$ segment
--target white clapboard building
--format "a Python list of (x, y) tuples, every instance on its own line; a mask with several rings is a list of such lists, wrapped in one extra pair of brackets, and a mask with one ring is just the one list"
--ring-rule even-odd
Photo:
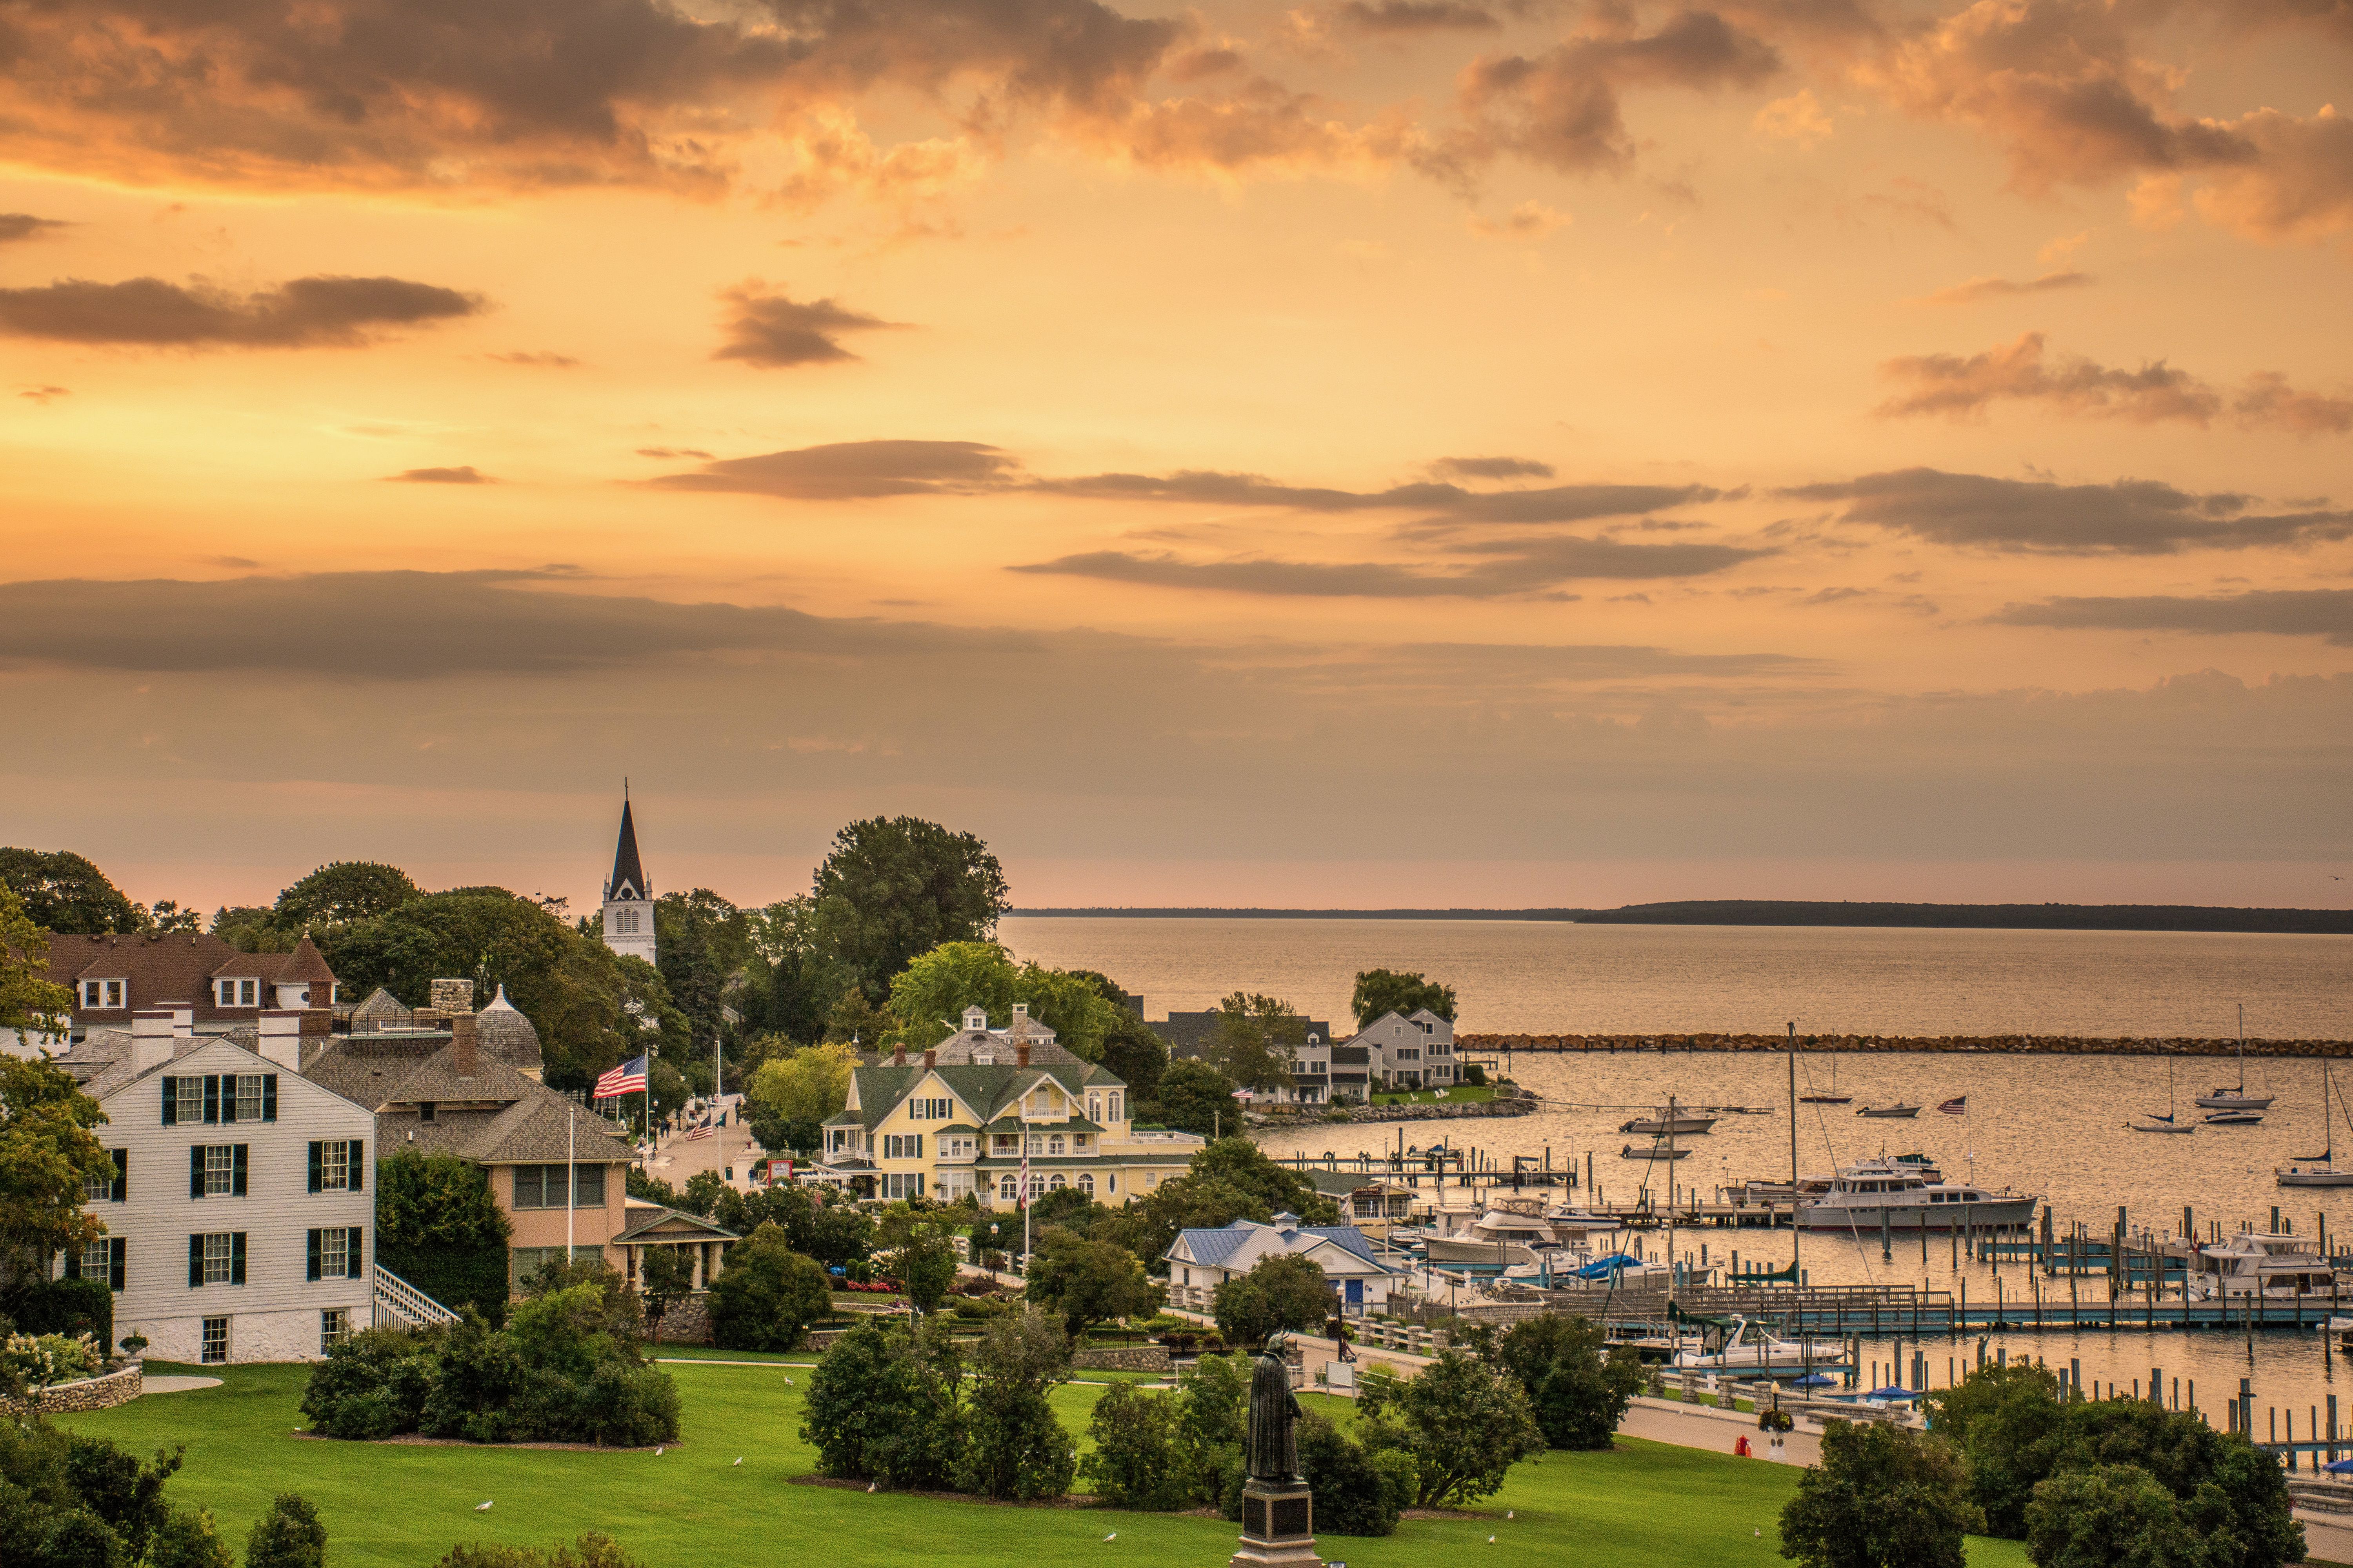
[(93, 1028), (61, 1061), (107, 1113), (97, 1133), (115, 1157), (112, 1181), (90, 1185), (85, 1212), (105, 1222), (106, 1236), (61, 1263), (65, 1274), (108, 1279), (115, 1289), (114, 1334), (144, 1336), (149, 1358), (186, 1363), (269, 1362), (313, 1358), (343, 1334), (370, 1325), (373, 1299), (373, 1114), (299, 1073), (301, 1011), (262, 1010), (250, 1048), (226, 1037), (195, 1034), (188, 1005), (136, 1010), (127, 1029)]

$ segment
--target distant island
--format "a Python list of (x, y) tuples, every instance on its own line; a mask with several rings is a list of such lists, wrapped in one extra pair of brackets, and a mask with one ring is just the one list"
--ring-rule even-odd
[(2353, 934), (2353, 910), (2162, 905), (1972, 904), (1729, 900), (1642, 903), (1613, 909), (1327, 909), (1085, 907), (1016, 909), (1013, 916), (1071, 918), (1153, 918), (1509, 921), (1616, 924), (2110, 931)]

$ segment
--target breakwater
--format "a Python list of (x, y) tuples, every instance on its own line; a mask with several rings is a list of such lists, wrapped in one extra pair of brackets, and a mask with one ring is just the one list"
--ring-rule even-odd
[[(2066, 1037), (2010, 1035), (1915, 1037), (1851, 1036), (1800, 1036), (1796, 1043), (1802, 1051), (1883, 1054), (1929, 1053), (2205, 1057), (2235, 1056), (2242, 1048), (2236, 1038)], [(1791, 1047), (1788, 1036), (1776, 1034), (1518, 1034), (1458, 1033), (1457, 1050), (1474, 1053), (1787, 1052)], [(2336, 1039), (2249, 1039), (2242, 1047), (2248, 1056), (2284, 1058), (2353, 1057), (2353, 1041)]]

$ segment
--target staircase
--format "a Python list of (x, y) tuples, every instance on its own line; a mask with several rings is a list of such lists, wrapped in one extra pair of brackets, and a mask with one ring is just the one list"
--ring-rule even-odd
[(459, 1315), (419, 1290), (400, 1277), (380, 1267), (375, 1268), (374, 1321), (377, 1327), (396, 1326), (419, 1329), (454, 1322)]

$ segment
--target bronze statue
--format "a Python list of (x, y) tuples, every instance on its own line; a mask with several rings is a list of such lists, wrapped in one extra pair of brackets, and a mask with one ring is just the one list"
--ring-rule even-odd
[(1292, 1392), (1287, 1366), (1281, 1353), (1291, 1336), (1283, 1331), (1269, 1335), (1262, 1352), (1253, 1363), (1247, 1432), (1247, 1476), (1255, 1481), (1291, 1482), (1299, 1480), (1295, 1424), (1303, 1412)]

